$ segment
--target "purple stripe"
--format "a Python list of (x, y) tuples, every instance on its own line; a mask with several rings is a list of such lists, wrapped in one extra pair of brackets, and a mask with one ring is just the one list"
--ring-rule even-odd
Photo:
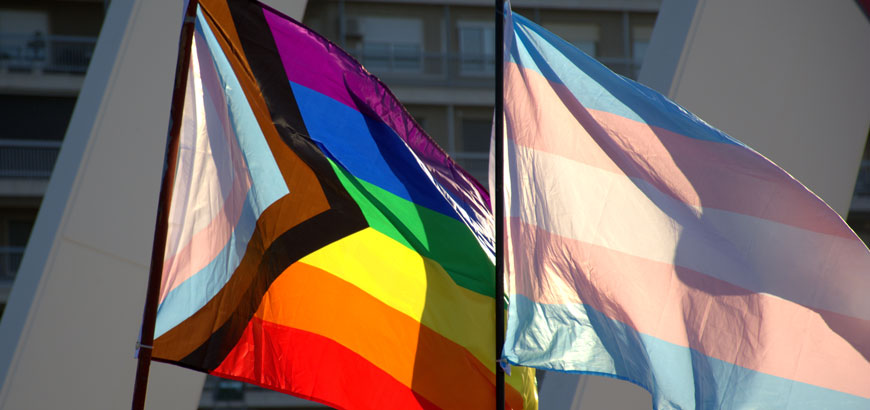
[(263, 4), (265, 18), (272, 32), (289, 81), (302, 85), (334, 99), (372, 118), (382, 121), (395, 131), (417, 155), (438, 183), (463, 203), (478, 212), (489, 209), (489, 196), (485, 189), (469, 174), (454, 163), (421, 129), (385, 85), (363, 68), (359, 63), (333, 43), (292, 19)]

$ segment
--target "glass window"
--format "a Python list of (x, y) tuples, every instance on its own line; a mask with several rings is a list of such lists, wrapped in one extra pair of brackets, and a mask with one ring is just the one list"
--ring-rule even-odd
[(635, 64), (640, 65), (643, 61), (647, 49), (649, 45), (653, 29), (653, 26), (649, 25), (637, 25), (632, 27), (631, 33), (632, 39), (632, 59)]
[(476, 74), (493, 75), (494, 71), (494, 51), (495, 47), (494, 24), (489, 22), (458, 22), (460, 54), (460, 72), (463, 74)]
[(453, 156), (461, 166), (468, 171), (479, 181), (485, 184), (487, 180), (489, 155), (489, 148), (491, 129), (492, 126), (490, 118), (469, 118), (468, 117), (460, 119), (460, 132), (457, 139), (457, 147), (458, 151)]
[(483, 152), (488, 153), (489, 149), (489, 142), (492, 126), (490, 119), (463, 118), (461, 121), (461, 137), (458, 149), (467, 152)]
[(361, 38), (361, 49), (357, 51), (363, 65), (368, 69), (374, 71), (407, 71), (411, 72), (420, 71), (422, 67), (423, 44), (423, 26), (421, 20), (412, 18), (374, 17), (360, 17), (357, 21)]
[(6, 219), (5, 223), (5, 227), (0, 226), (0, 228), (5, 228), (5, 235), (0, 237), (0, 268), (0, 280), (5, 279), (12, 279), (19, 268), (23, 255), (25, 247), (29, 238), (34, 222), (32, 218), (19, 217)]
[(599, 29), (597, 25), (593, 24), (576, 24), (554, 23), (545, 24), (545, 28), (549, 30), (555, 34), (573, 45), (588, 55), (595, 57), (597, 56), (597, 46), (599, 39)]
[(8, 221), (8, 245), (16, 247), (23, 247), (27, 244), (34, 222), (33, 220), (14, 219)]
[[(54, 140), (59, 141), (63, 139), (68, 124), (76, 101), (76, 97), (61, 97), (10, 95), (0, 95), (0, 122), (2, 126), (1, 139), (20, 139)], [(33, 118), (39, 118), (39, 121), (34, 121)]]

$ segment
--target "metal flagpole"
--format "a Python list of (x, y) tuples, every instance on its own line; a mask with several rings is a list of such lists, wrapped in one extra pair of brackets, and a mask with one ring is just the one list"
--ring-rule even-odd
[(162, 275), (168, 225), (169, 207), (176, 168), (183, 103), (187, 81), (191, 44), (194, 30), (195, 12), (198, 0), (190, 0), (186, 10), (179, 40), (179, 48), (170, 116), (170, 129), (167, 148), (164, 160), (164, 172), (160, 190), (151, 261), (142, 326), (138, 346), (138, 361), (132, 403), (132, 410), (144, 410), (152, 352), (160, 284)]
[(505, 323), (504, 286), (504, 264), (503, 260), (504, 234), (503, 159), (503, 148), (504, 126), (503, 115), (504, 107), (503, 88), (504, 54), (504, 0), (495, 0), (495, 48), (496, 52), (495, 75), (495, 175), (495, 225), (496, 229), (495, 238), (495, 264), (496, 286), (495, 292), (496, 350), (496, 410), (505, 410), (505, 375), (501, 365), (501, 358), (504, 342)]

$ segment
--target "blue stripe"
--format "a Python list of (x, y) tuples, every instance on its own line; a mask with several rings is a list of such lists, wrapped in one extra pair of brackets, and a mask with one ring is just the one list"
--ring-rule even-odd
[(262, 212), (254, 210), (254, 200), (250, 191), (243, 204), (242, 212), (238, 224), (234, 227), (229, 240), (217, 256), (205, 267), (169, 292), (159, 306), (155, 327), (155, 338), (170, 330), (205, 306), (224, 286), (229, 280), (243, 258), (256, 226), (256, 221)]
[[(251, 188), (245, 198), (241, 215), (228, 241), (217, 257), (205, 267), (170, 292), (160, 305), (156, 322), (155, 337), (158, 337), (195, 313), (211, 300), (229, 280), (244, 255), (259, 217), (267, 207), (290, 192), (255, 117), (228, 61), (221, 51), (219, 44), (203, 18), (202, 13), (198, 11), (195, 31), (206, 40), (209, 49), (199, 48), (198, 53), (210, 53), (225, 93), (231, 125), (248, 168), (252, 183)], [(217, 164), (227, 166), (232, 164)], [(245, 176), (237, 175), (239, 179)]]
[(404, 141), (389, 126), (319, 92), (291, 81), (291, 86), (310, 137), (318, 144), (324, 153), (356, 177), (378, 186), (400, 197), (459, 220), (457, 214), (431, 180)]
[(511, 294), (504, 355), (512, 364), (542, 369), (609, 376), (635, 383), (652, 393), (653, 407), (659, 409), (673, 408), (722, 409), (760, 408), (767, 409), (845, 409), (870, 408), (870, 400), (852, 395), (759, 372), (706, 356), (693, 349), (673, 344), (639, 332), (620, 322), (613, 320), (589, 306), (581, 304), (551, 305), (535, 303), (521, 295)]
[(594, 59), (560, 38), (518, 14), (513, 13), (513, 20), (515, 36), (512, 42), (509, 60), (521, 66), (538, 72), (552, 82), (565, 85), (584, 107), (607, 112), (674, 132), (692, 138), (739, 145), (743, 144), (711, 126), (654, 90), (614, 73)]

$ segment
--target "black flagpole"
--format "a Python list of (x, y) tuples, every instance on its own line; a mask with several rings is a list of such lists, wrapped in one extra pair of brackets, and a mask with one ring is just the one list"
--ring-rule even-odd
[(138, 361), (131, 409), (136, 410), (144, 410), (146, 394), (152, 354), (157, 308), (168, 226), (169, 205), (173, 188), (176, 167), (184, 97), (187, 83), (189, 61), (197, 0), (190, 0), (184, 18), (179, 41), (179, 46), (170, 116), (170, 131), (164, 161), (164, 171), (160, 190), (150, 268), (143, 319), (138, 346)]
[(503, 250), (504, 238), (503, 158), (503, 144), (504, 132), (503, 113), (504, 109), (503, 86), (504, 54), (504, 0), (495, 0), (495, 41), (496, 45), (495, 80), (495, 178), (495, 230), (495, 264), (496, 286), (495, 292), (496, 350), (496, 410), (505, 410), (505, 375), (501, 365), (501, 356), (504, 343), (505, 324), (504, 297), (504, 254)]

